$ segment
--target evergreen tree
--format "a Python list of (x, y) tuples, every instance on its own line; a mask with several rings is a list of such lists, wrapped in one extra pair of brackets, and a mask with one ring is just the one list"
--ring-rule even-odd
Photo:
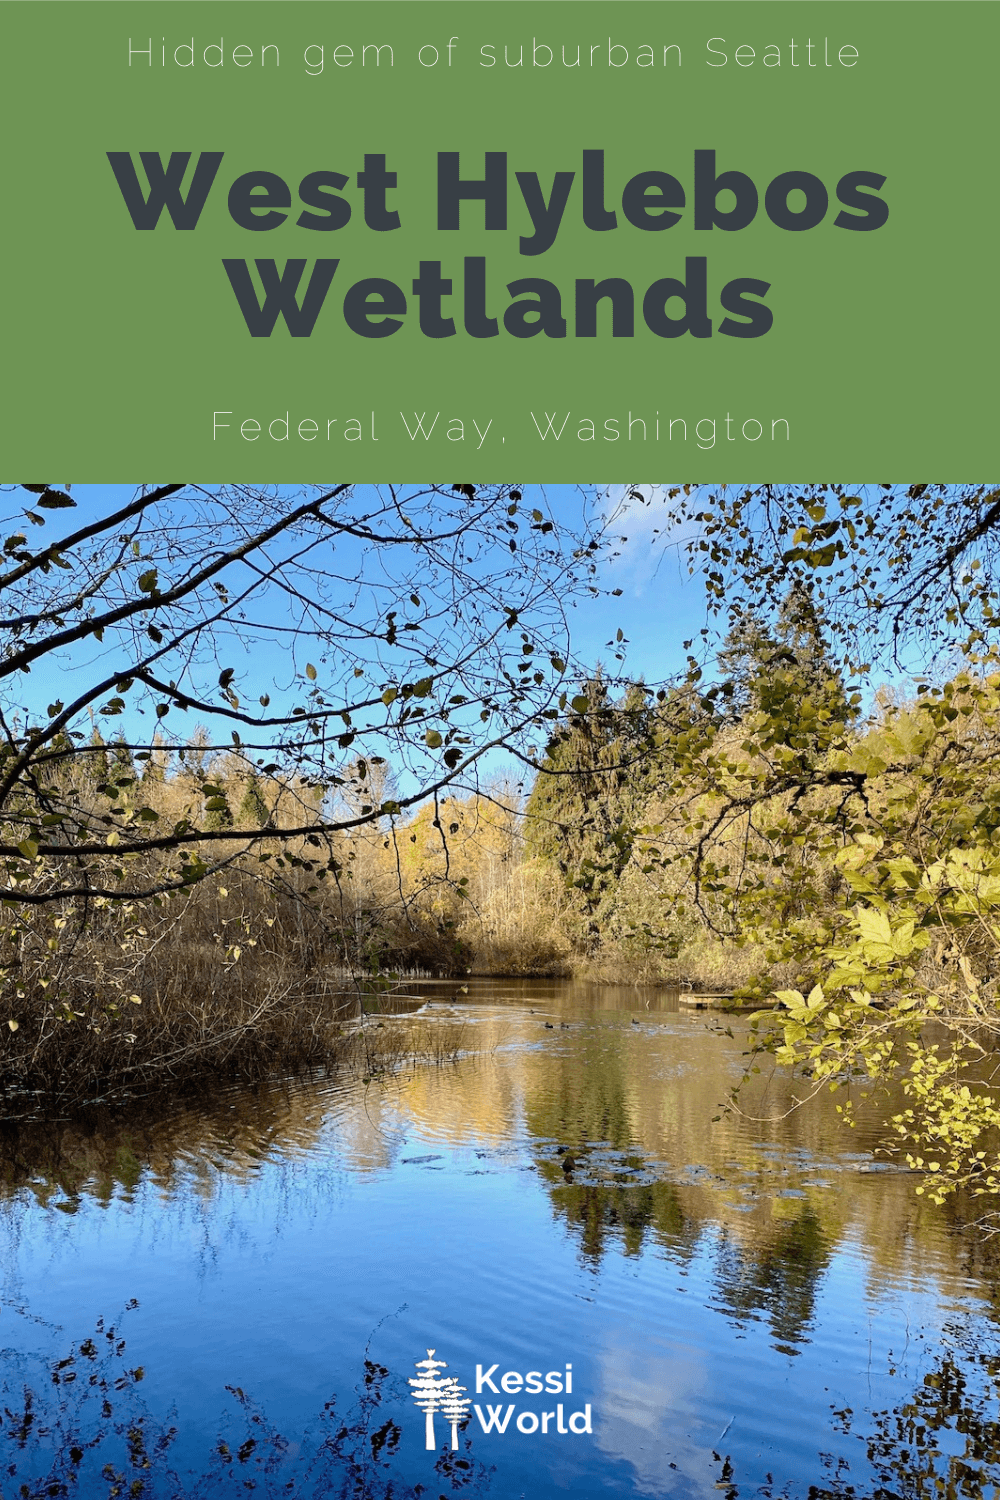
[(136, 769), (131, 750), (123, 735), (119, 733), (111, 743), (109, 761), (109, 772), (112, 779), (117, 780), (121, 778), (135, 778)]
[(759, 691), (764, 677), (773, 664), (779, 647), (757, 611), (747, 610), (736, 615), (715, 661), (723, 677), (717, 697), (723, 719), (738, 721), (760, 708)]
[(725, 677), (716, 692), (725, 719), (739, 722), (753, 713), (762, 714), (771, 722), (760, 731), (761, 747), (783, 742), (798, 748), (817, 748), (831, 742), (857, 715), (857, 704), (847, 690), (842, 673), (829, 648), (821, 618), (808, 587), (797, 581), (784, 598), (771, 628), (756, 611), (748, 610), (737, 616), (718, 654), (717, 663)]
[(144, 785), (155, 784), (161, 784), (165, 781), (167, 768), (169, 761), (169, 754), (162, 736), (157, 732), (154, 736), (153, 745), (144, 764), (141, 778)]
[(205, 803), (204, 826), (206, 830), (217, 831), (234, 827), (234, 819), (227, 794), (224, 788), (212, 786)]
[(182, 764), (199, 779), (208, 773), (210, 737), (204, 725), (199, 724), (194, 729), (187, 742), (178, 752)]
[(263, 794), (260, 779), (256, 774), (252, 774), (247, 781), (243, 797), (238, 810), (238, 820), (241, 826), (259, 828), (266, 826), (271, 821), (271, 815)]
[(529, 853), (555, 862), (577, 895), (577, 904), (589, 935), (599, 934), (601, 908), (612, 898), (631, 855), (636, 822), (647, 796), (654, 723), (645, 687), (634, 683), (618, 705), (612, 701), (599, 668), (572, 699), (571, 711), (551, 739), (526, 805), (526, 845)]
[(852, 722), (857, 716), (857, 707), (848, 694), (842, 671), (831, 652), (823, 620), (817, 609), (811, 593), (802, 582), (795, 582), (787, 594), (779, 611), (776, 632), (779, 645), (791, 658), (790, 667), (793, 680), (804, 695), (823, 708), (832, 720), (840, 724)]
[(90, 781), (95, 784), (106, 782), (110, 771), (110, 766), (106, 743), (99, 729), (95, 724), (89, 743), (90, 749), (86, 763)]
[(412, 1395), (416, 1405), (425, 1412), (425, 1448), (433, 1452), (437, 1446), (434, 1426), (434, 1413), (441, 1409), (449, 1396), (454, 1397), (457, 1382), (452, 1378), (440, 1376), (437, 1372), (446, 1367), (447, 1361), (434, 1360), (435, 1349), (427, 1349), (427, 1359), (415, 1362), (415, 1367), (420, 1373), (408, 1381), (414, 1388)]

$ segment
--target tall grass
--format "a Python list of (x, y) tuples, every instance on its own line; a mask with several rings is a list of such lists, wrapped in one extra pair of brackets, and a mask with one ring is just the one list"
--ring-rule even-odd
[[(234, 839), (212, 844), (212, 858), (231, 856), (231, 866), (170, 898), (117, 903), (101, 898), (20, 909), (0, 931), (0, 1117), (71, 1109), (86, 1101), (129, 1097), (227, 1075), (250, 1080), (351, 1062), (370, 1072), (397, 1065), (391, 1053), (440, 1059), (462, 1049), (437, 1030), (424, 1036), (355, 1024), (361, 993), (399, 973), (563, 976), (730, 988), (742, 981), (749, 961), (691, 924), (667, 947), (651, 945), (642, 935), (663, 914), (662, 894), (627, 870), (597, 943), (580, 940), (580, 914), (555, 865), (525, 855), (518, 796), (499, 784), (483, 795), (426, 806), (410, 819), (330, 835), (321, 879), (312, 848), (283, 842), (276, 833), (299, 820), (301, 799), (315, 801), (315, 790), (265, 779), (254, 782), (254, 822), (267, 817), (277, 835), (248, 850), (239, 837), (248, 798), (245, 767), (233, 757), (197, 767), (171, 767), (163, 751), (156, 775), (139, 780), (128, 765), (112, 773), (117, 795), (133, 795), (166, 819), (207, 820), (201, 792), (207, 782), (226, 788)], [(127, 883), (150, 888), (166, 873), (168, 856), (151, 855), (126, 867)], [(112, 852), (87, 868), (95, 887), (112, 886), (121, 873)], [(100, 800), (101, 783), (76, 787), (76, 795)]]
[(3, 1084), (0, 1118), (72, 1109), (96, 1101), (139, 1097), (162, 1088), (195, 1085), (227, 1075), (249, 1081), (330, 1066), (356, 1066), (367, 1073), (384, 1072), (415, 1058), (439, 1063), (456, 1055), (465, 1045), (452, 1028), (403, 1021), (385, 1025), (363, 1015), (366, 996), (392, 993), (393, 981), (358, 960), (351, 947), (350, 905), (337, 893), (307, 896), (293, 875), (278, 881), (249, 866), (199, 884), (167, 904), (100, 908), (89, 913), (41, 908), (7, 931), (0, 953), (5, 974), (5, 1014), (0, 1011), (0, 1062)]

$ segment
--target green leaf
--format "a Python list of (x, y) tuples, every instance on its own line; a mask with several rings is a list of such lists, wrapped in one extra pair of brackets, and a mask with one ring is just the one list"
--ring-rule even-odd
[(571, 699), (571, 706), (575, 713), (582, 714), (587, 712), (590, 707), (590, 701), (588, 697), (584, 695), (577, 695)]
[(305, 669), (307, 678), (312, 681), (317, 680), (317, 668), (311, 663), (307, 663)]
[(425, 736), (426, 742), (429, 748), (434, 749), (439, 748), (443, 742), (441, 734), (433, 730), (428, 730)]
[(891, 947), (893, 937), (891, 925), (887, 916), (870, 908), (859, 907), (856, 912), (856, 921), (862, 937), (865, 941), (883, 944), (887, 947)]

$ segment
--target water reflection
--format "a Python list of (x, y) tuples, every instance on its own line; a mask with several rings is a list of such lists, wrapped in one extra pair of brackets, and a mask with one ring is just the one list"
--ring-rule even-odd
[[(858, 1493), (930, 1455), (902, 1457), (908, 1421), (934, 1428), (926, 1392), (946, 1392), (949, 1420), (978, 1423), (971, 1463), (998, 1465), (986, 1396), (996, 1369), (983, 1361), (997, 1324), (997, 1246), (969, 1232), (970, 1205), (935, 1209), (896, 1173), (865, 1174), (880, 1128), (871, 1111), (847, 1137), (829, 1099), (792, 1112), (794, 1085), (780, 1072), (757, 1079), (743, 1116), (715, 1117), (742, 1065), (744, 1023), (734, 1017), (731, 1036), (661, 993), (558, 984), (475, 982), (427, 987), (396, 1010), (381, 1000), (365, 1025), (464, 1028), (469, 1048), (456, 1064), (410, 1066), (369, 1082), (327, 1075), (48, 1126), (7, 1125), (0, 1136), (0, 1221), (7, 1272), (4, 1335), (8, 1372), (54, 1362), (60, 1338), (79, 1337), (81, 1311), (139, 1294), (136, 1324), (148, 1411), (142, 1431), (177, 1429), (164, 1451), (193, 1495), (207, 1443), (219, 1494), (238, 1472), (298, 1487), (321, 1450), (344, 1493), (405, 1494), (420, 1474), (443, 1489), (466, 1484), (472, 1471), (423, 1471), (402, 1381), (428, 1340), (467, 1373), (484, 1357), (520, 1370), (574, 1360), (597, 1417), (591, 1449), (470, 1438), (479, 1494), (495, 1464), (494, 1494), (693, 1494), (848, 1495), (839, 1462)], [(381, 1375), (358, 1455), (321, 1414), (331, 1391), (351, 1392), (366, 1357)], [(226, 1436), (213, 1417), (226, 1386), (241, 1415)], [(977, 1333), (941, 1354), (947, 1326)], [(728, 1471), (711, 1463), (724, 1433)], [(15, 1444), (17, 1423), (8, 1419), (0, 1444)]]
[(790, 1219), (776, 1222), (769, 1236), (748, 1248), (735, 1243), (727, 1233), (721, 1236), (715, 1267), (716, 1287), (715, 1305), (739, 1325), (762, 1318), (769, 1323), (777, 1352), (794, 1356), (813, 1325), (818, 1284), (830, 1261), (830, 1247), (816, 1214), (808, 1207)]
[(640, 1256), (651, 1234), (674, 1255), (690, 1255), (701, 1237), (702, 1227), (695, 1218), (686, 1216), (677, 1189), (669, 1183), (658, 1183), (652, 1186), (632, 1188), (627, 1187), (579, 1186), (555, 1188), (552, 1195), (554, 1211), (578, 1234), (582, 1255), (597, 1269), (612, 1244), (626, 1256)]
[[(129, 1365), (123, 1327), (136, 1304), (130, 1302), (111, 1325), (99, 1318), (93, 1332), (46, 1368), (26, 1360), (4, 1370), (0, 1435), (7, 1477), (15, 1478), (18, 1500), (39, 1500), (80, 1494), (137, 1500), (219, 1500), (226, 1496), (323, 1496), (330, 1500), (418, 1500), (424, 1489), (407, 1484), (398, 1464), (402, 1430), (391, 1413), (404, 1396), (401, 1384), (384, 1365), (366, 1357), (356, 1388), (347, 1402), (332, 1396), (294, 1442), (277, 1430), (263, 1409), (240, 1387), (228, 1386), (229, 1403), (198, 1471), (177, 1464), (178, 1425), (158, 1418), (142, 1399), (143, 1367)], [(466, 1438), (455, 1451), (445, 1446), (428, 1467), (436, 1483), (454, 1493), (484, 1494), (490, 1487), (491, 1471), (473, 1456)]]

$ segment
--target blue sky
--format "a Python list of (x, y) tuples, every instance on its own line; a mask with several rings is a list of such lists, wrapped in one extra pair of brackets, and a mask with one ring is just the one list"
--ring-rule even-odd
[[(611, 670), (614, 665), (608, 646), (620, 628), (628, 641), (625, 671), (655, 682), (684, 669), (683, 640), (698, 630), (704, 620), (704, 598), (699, 584), (688, 579), (678, 553), (653, 534), (660, 520), (656, 494), (647, 485), (644, 490), (654, 501), (647, 509), (625, 501), (627, 486), (593, 487), (602, 497), (601, 504), (606, 516), (615, 517), (610, 533), (627, 539), (615, 545), (616, 556), (602, 563), (600, 582), (605, 592), (601, 597), (580, 599), (571, 608), (572, 646), (574, 657), (589, 667), (603, 659)], [(71, 490), (78, 510), (48, 514), (48, 531), (54, 535), (122, 507), (135, 496), (133, 485), (74, 485)], [(532, 505), (532, 495), (544, 495), (554, 514), (570, 517), (579, 507), (578, 489), (570, 485), (525, 486), (525, 505)], [(51, 539), (45, 531), (29, 535), (29, 544)], [(30, 497), (20, 493), (18, 501), (26, 506)], [(609, 596), (614, 589), (621, 589), (620, 597)], [(263, 666), (259, 656), (255, 656), (255, 667)], [(279, 663), (273, 663), (274, 671), (280, 676)]]
[(621, 596), (581, 602), (576, 611), (576, 653), (589, 664), (603, 658), (610, 666), (607, 644), (621, 627), (628, 643), (625, 672), (653, 683), (677, 674), (685, 668), (684, 640), (696, 635), (706, 621), (703, 584), (689, 578), (676, 541), (660, 536), (662, 500), (657, 493), (670, 486), (641, 486), (651, 502), (647, 508), (625, 501), (626, 485), (606, 488), (605, 514), (614, 518), (611, 533), (627, 539), (614, 547), (615, 554), (602, 568), (601, 582), (607, 590), (621, 589)]
[[(679, 536), (662, 532), (666, 485), (642, 487), (645, 505), (629, 499), (629, 485), (588, 487), (607, 523), (609, 545), (600, 565), (598, 596), (569, 600), (570, 659), (583, 674), (602, 662), (607, 678), (643, 679), (650, 686), (680, 675), (686, 666), (685, 640), (696, 637), (707, 621), (703, 582), (688, 577)], [(263, 625), (284, 625), (287, 633), (242, 640), (228, 627), (219, 646), (218, 665), (235, 669), (234, 685), (242, 695), (270, 691), (278, 705), (287, 690), (299, 695), (310, 649), (288, 631), (293, 616), (278, 594), (262, 611)], [(109, 648), (90, 639), (57, 669), (51, 661), (28, 677), (18, 676), (9, 697), (42, 715), (48, 702), (61, 698), (69, 703), (92, 677), (94, 662), (101, 661), (101, 677), (119, 667)], [(30, 500), (25, 491), (7, 489), (9, 519), (32, 532), (29, 545), (52, 539), (89, 520), (113, 513), (135, 497), (134, 486), (73, 486), (76, 511), (46, 512), (47, 529), (33, 532), (20, 515)], [(536, 507), (569, 524), (580, 514), (580, 487), (568, 485), (525, 486), (522, 511)], [(360, 563), (360, 547), (354, 555), (350, 538), (337, 541), (335, 563), (344, 593), (343, 607), (353, 620), (352, 609), (367, 607), (364, 598), (348, 604)], [(149, 713), (134, 719), (131, 701), (122, 717), (101, 724), (107, 734), (120, 727), (131, 737), (146, 741), (156, 726)], [(197, 716), (172, 711), (162, 727), (183, 741), (196, 728)], [(485, 769), (495, 772), (510, 758), (501, 752), (491, 755)], [(383, 568), (383, 560), (376, 555), (365, 567)], [(327, 671), (318, 657), (321, 687)], [(206, 533), (200, 532), (198, 546), (206, 546)], [(615, 660), (617, 651), (624, 651), (624, 661)], [(553, 648), (565, 656), (562, 642)], [(616, 644), (620, 630), (625, 644)]]
[[(655, 684), (684, 670), (684, 639), (697, 633), (705, 619), (702, 586), (687, 578), (681, 557), (656, 535), (663, 499), (647, 490), (651, 504), (641, 507), (627, 502), (627, 485), (601, 489), (591, 487), (616, 541), (601, 565), (599, 597), (582, 596), (569, 603), (570, 648), (567, 659), (587, 672), (601, 661), (609, 678), (625, 675)], [(297, 694), (311, 649), (288, 634), (244, 639), (228, 628), (219, 644), (217, 668), (233, 667), (239, 693), (270, 691), (276, 707), (289, 689)], [(110, 634), (102, 644), (90, 637), (57, 662), (46, 659), (44, 668), (8, 682), (7, 711), (18, 719), (18, 704), (43, 717), (48, 703), (60, 700), (70, 702), (93, 681), (95, 665), (101, 678), (119, 668), (119, 654)], [(53, 540), (91, 521), (116, 512), (135, 498), (135, 486), (72, 486), (75, 511), (45, 511), (45, 528), (36, 530), (21, 514), (32, 504), (27, 492), (8, 488), (4, 497), (9, 527), (27, 532), (29, 546)], [(579, 486), (525, 486), (522, 511), (536, 506), (571, 525), (582, 507)], [(148, 711), (137, 717), (132, 695), (117, 719), (97, 720), (106, 736), (122, 729), (128, 737), (147, 741), (157, 724)], [(364, 600), (348, 603), (361, 557), (352, 555), (350, 539), (337, 542), (335, 566), (343, 581), (344, 608), (365, 607)], [(197, 726), (197, 715), (174, 711), (161, 724), (168, 734), (186, 739)], [(294, 622), (290, 610), (276, 593), (260, 613), (263, 620), (287, 627)], [(487, 774), (503, 767), (509, 757), (501, 752), (489, 756)], [(207, 546), (213, 538), (200, 531), (197, 545)], [(381, 568), (384, 560), (375, 556), (365, 567)], [(318, 656), (321, 686), (326, 673)], [(76, 727), (87, 730), (86, 714)], [(566, 657), (563, 642), (553, 648)], [(145, 564), (136, 563), (131, 570), (138, 573)], [(616, 644), (619, 629), (626, 644)], [(624, 649), (624, 663), (614, 659)], [(70, 573), (57, 581), (70, 582)]]
[[(696, 636), (706, 620), (703, 584), (688, 577), (677, 536), (662, 535), (663, 496), (670, 485), (641, 486), (648, 503), (640, 506), (627, 499), (629, 485), (590, 487), (609, 523), (609, 535), (617, 540), (602, 563), (599, 580), (603, 592), (596, 598), (580, 598), (569, 607), (573, 658), (588, 670), (602, 660), (610, 676), (625, 675), (656, 683), (682, 672), (685, 664), (684, 640)], [(133, 486), (74, 486), (72, 493), (78, 505), (72, 522), (113, 511), (134, 497)], [(579, 487), (568, 485), (524, 486), (524, 508), (540, 502), (556, 516), (568, 519), (580, 510)], [(253, 646), (253, 667), (281, 677), (281, 663), (262, 660), (259, 646)], [(624, 666), (615, 663), (613, 643), (620, 628), (627, 642)], [(64, 521), (69, 513), (48, 516), (51, 530)], [(37, 532), (29, 540), (40, 540), (45, 533)]]

